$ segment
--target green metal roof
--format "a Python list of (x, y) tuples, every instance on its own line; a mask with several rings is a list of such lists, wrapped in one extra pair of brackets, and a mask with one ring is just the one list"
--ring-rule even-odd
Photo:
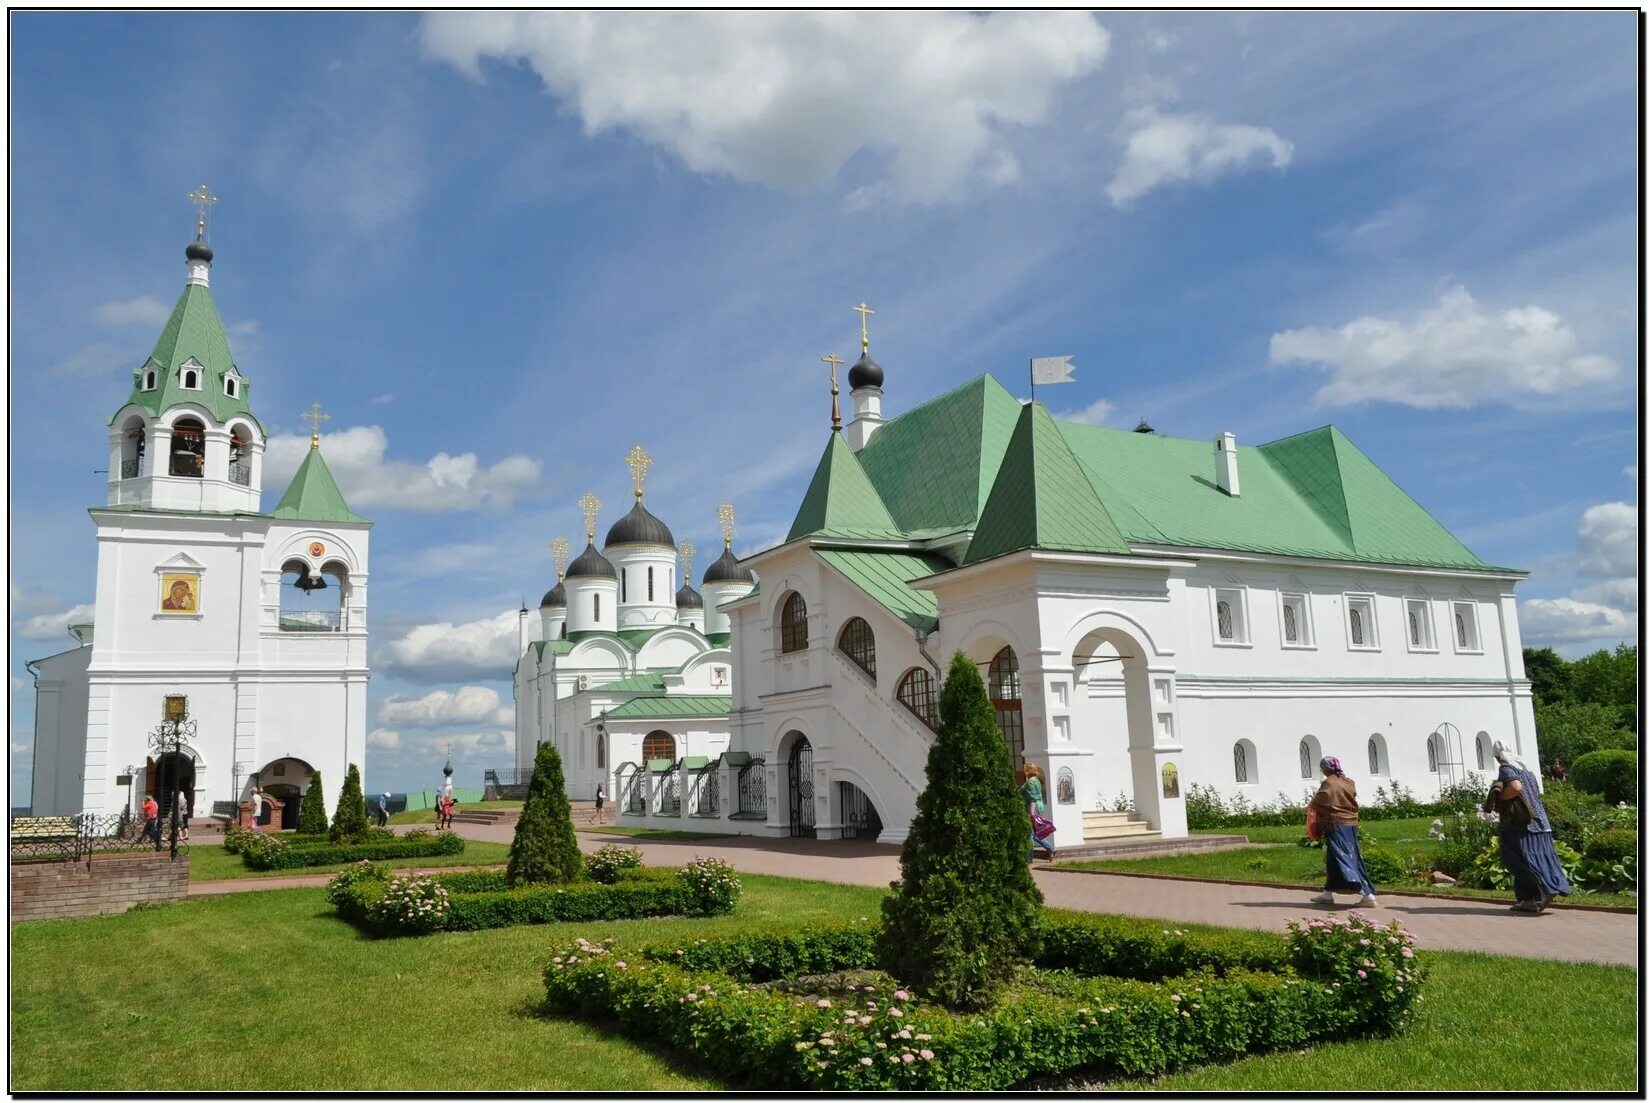
[(593, 687), (591, 692), (610, 693), (653, 693), (662, 692), (665, 687), (662, 678), (652, 674), (642, 674), (627, 677)]
[(637, 697), (607, 712), (608, 720), (639, 719), (688, 719), (727, 715), (731, 710), (731, 695), (658, 695)]
[[(231, 416), (242, 415), (256, 423), (247, 401), (248, 383), (243, 377), (235, 398), (224, 394), (223, 376), (236, 367), (227, 339), (208, 286), (189, 282), (185, 286), (146, 364), (134, 371), (133, 391), (126, 403), (140, 405), (155, 415), (182, 402), (204, 406), (218, 421), (227, 421)], [(184, 389), (180, 367), (191, 358), (204, 368), (200, 389)], [(152, 391), (141, 390), (142, 374), (151, 362), (157, 366), (157, 387)]]
[(832, 434), (788, 534), (787, 541), (810, 535), (832, 536), (859, 539), (904, 539), (898, 527), (852, 451), (836, 431)]
[(930, 591), (910, 589), (907, 583), (951, 569), (952, 563), (934, 554), (818, 548), (817, 554), (873, 599), (906, 623), (925, 632), (937, 626), (937, 596)]
[(370, 524), (367, 520), (350, 511), (318, 447), (312, 446), (270, 517), (314, 521)]
[(1044, 406), (1034, 403), (1023, 406), (965, 560), (970, 563), (1026, 548), (1120, 554), (1128, 554), (1129, 546)]
[(721, 648), (729, 646), (731, 642), (731, 632), (723, 632), (721, 633), (707, 633), (705, 637), (714, 647)]

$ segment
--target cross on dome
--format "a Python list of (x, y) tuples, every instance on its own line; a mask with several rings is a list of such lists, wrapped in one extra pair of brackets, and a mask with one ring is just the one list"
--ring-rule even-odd
[(645, 478), (648, 470), (652, 464), (652, 460), (643, 449), (641, 445), (637, 444), (626, 457), (626, 462), (631, 471), (635, 486), (635, 498), (639, 502), (643, 499)]
[(678, 549), (679, 553), (683, 562), (682, 576), (684, 580), (691, 580), (693, 563), (696, 553), (696, 546), (689, 540), (683, 540)]
[(832, 400), (832, 432), (841, 432), (841, 420), (839, 402), (839, 387), (836, 369), (843, 361), (833, 353), (820, 358), (822, 362), (826, 362), (830, 367), (831, 392)]
[(564, 536), (558, 536), (547, 545), (552, 551), (553, 560), (556, 574), (558, 581), (563, 580), (571, 546), (570, 541)]
[(868, 306), (863, 299), (859, 305), (850, 308), (861, 315), (861, 344), (862, 352), (867, 353), (869, 344), (868, 339), (868, 316), (877, 312)]
[(198, 212), (197, 225), (197, 239), (203, 241), (208, 207), (218, 202), (218, 198), (210, 193), (206, 184), (202, 183), (197, 190), (188, 194), (186, 198), (197, 207)]
[(724, 550), (730, 550), (734, 532), (735, 511), (731, 502), (725, 501), (718, 506), (717, 512), (724, 541)]
[(585, 518), (585, 529), (587, 538), (592, 544), (596, 530), (596, 524), (602, 503), (592, 492), (588, 492), (579, 500), (578, 504)]
[(319, 426), (322, 421), (330, 420), (330, 415), (321, 412), (321, 404), (317, 401), (312, 404), (311, 410), (300, 414), (301, 418), (311, 421), (311, 449), (318, 448), (319, 440)]

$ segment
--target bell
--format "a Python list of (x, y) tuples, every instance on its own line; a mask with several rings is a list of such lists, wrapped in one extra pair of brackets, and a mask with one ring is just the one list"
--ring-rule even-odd
[(307, 574), (301, 574), (295, 582), (296, 588), (307, 593), (326, 588), (328, 584), (323, 576), (314, 576)]

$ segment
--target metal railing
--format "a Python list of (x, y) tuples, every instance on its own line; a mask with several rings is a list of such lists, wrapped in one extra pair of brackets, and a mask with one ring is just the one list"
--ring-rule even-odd
[(644, 815), (646, 810), (646, 787), (648, 775), (641, 769), (633, 767), (627, 775), (620, 775), (623, 800), (622, 806), (625, 813), (631, 815)]
[(232, 483), (243, 486), (250, 486), (251, 467), (249, 462), (241, 460), (230, 461), (228, 469), (229, 479)]
[(285, 632), (331, 632), (338, 631), (341, 625), (341, 612), (337, 610), (303, 610), (281, 613), (279, 619), (279, 630)]
[(121, 478), (126, 480), (142, 476), (143, 463), (141, 458), (122, 460), (121, 469)]
[(195, 477), (203, 477), (203, 457), (200, 453), (182, 452), (173, 452), (170, 458), (169, 470), (172, 476)]
[(720, 800), (720, 767), (719, 759), (712, 762), (698, 772), (699, 783), (697, 803), (693, 815), (700, 816), (719, 816)]
[[(55, 817), (13, 817), (9, 824), (9, 853), (11, 862), (89, 862), (98, 854), (160, 852), (171, 829), (167, 817), (156, 820), (151, 828), (140, 818), (123, 811), (119, 813), (86, 813)], [(188, 844), (178, 843), (178, 853), (186, 853)]]
[(735, 814), (766, 814), (765, 767), (764, 760), (757, 758), (740, 769), (737, 781), (736, 803)]
[(682, 765), (679, 759), (661, 776), (658, 801), (655, 810), (655, 815), (668, 816), (679, 816), (681, 812), (681, 787)]

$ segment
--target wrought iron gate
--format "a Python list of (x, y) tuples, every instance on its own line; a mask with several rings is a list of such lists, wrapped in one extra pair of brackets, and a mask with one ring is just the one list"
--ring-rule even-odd
[(813, 752), (810, 744), (805, 737), (799, 737), (791, 749), (788, 763), (790, 836), (815, 837), (815, 814), (812, 773)]
[(764, 760), (757, 758), (741, 768), (737, 781), (737, 805), (735, 812), (741, 814), (766, 813), (765, 766)]
[(845, 781), (838, 783), (842, 813), (842, 838), (873, 841), (881, 834), (882, 826), (878, 813), (866, 794), (854, 784)]

